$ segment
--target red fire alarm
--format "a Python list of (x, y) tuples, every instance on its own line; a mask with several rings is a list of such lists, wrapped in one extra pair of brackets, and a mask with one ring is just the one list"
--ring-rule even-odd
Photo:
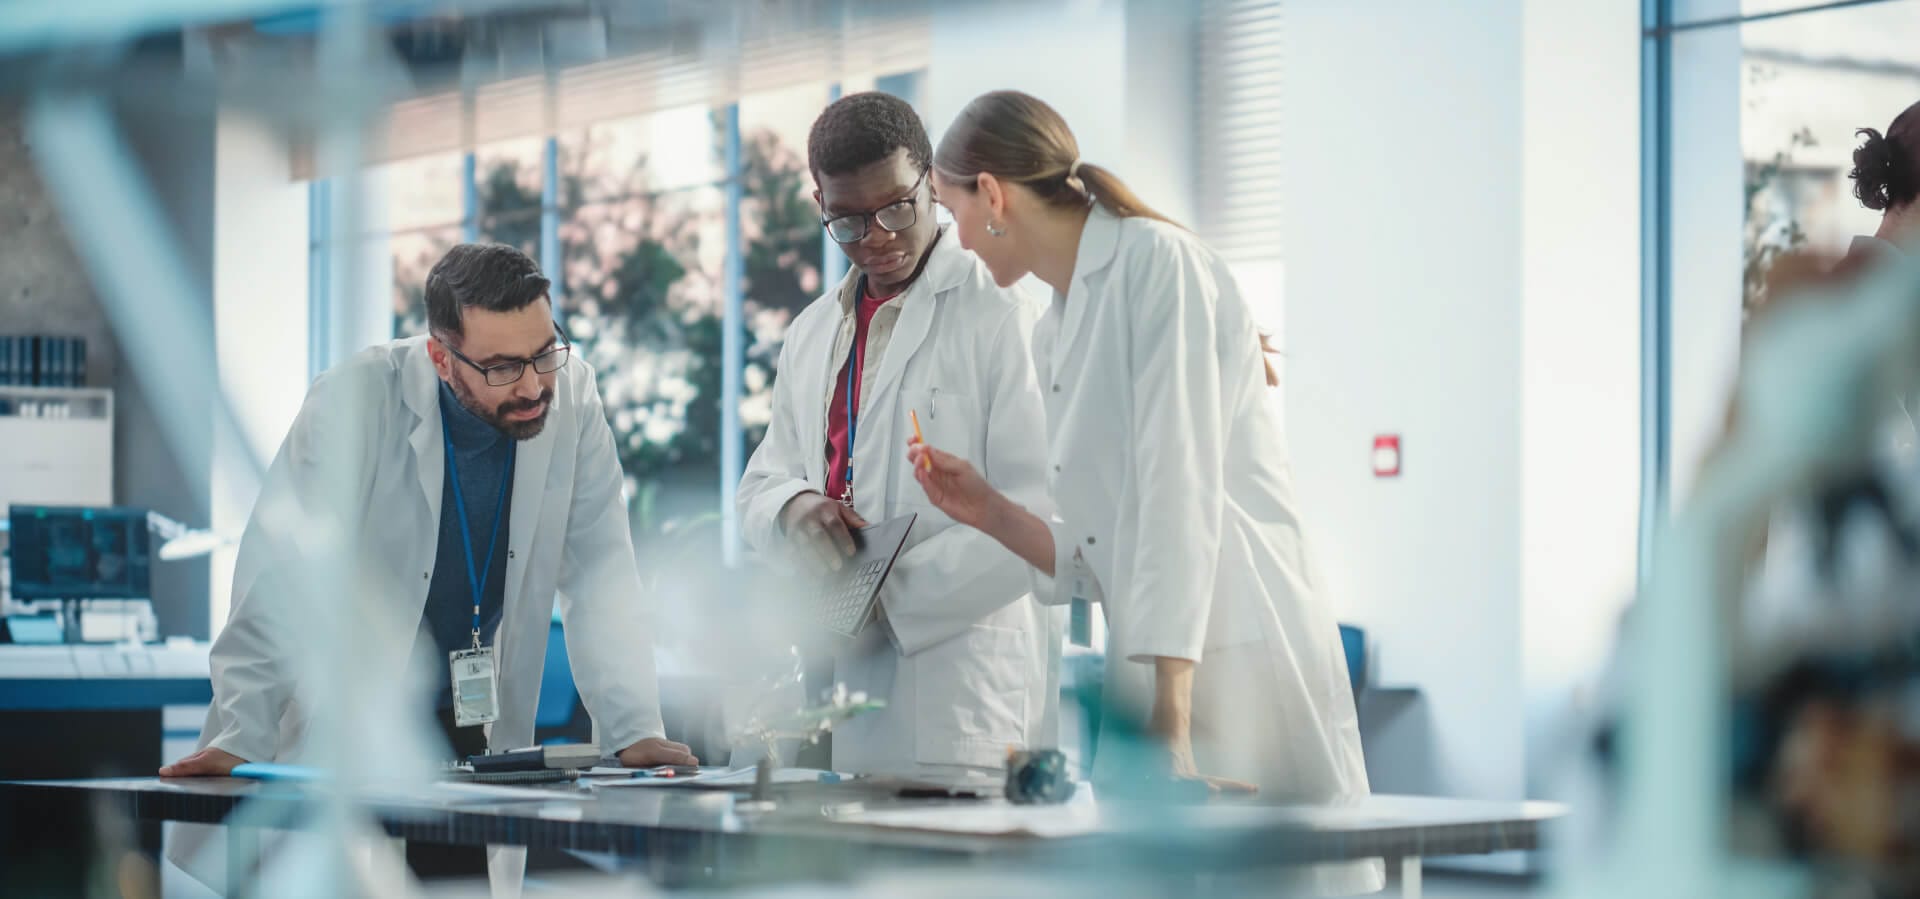
[(1401, 470), (1401, 456), (1400, 439), (1398, 435), (1380, 435), (1374, 439), (1372, 458), (1373, 471), (1376, 477), (1399, 477)]

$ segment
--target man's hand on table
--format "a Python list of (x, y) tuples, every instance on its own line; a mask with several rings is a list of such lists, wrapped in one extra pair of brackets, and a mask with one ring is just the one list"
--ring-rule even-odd
[(159, 777), (230, 776), (232, 771), (237, 765), (244, 764), (247, 760), (216, 748), (208, 748), (192, 754), (170, 765), (159, 768)]
[(618, 752), (618, 758), (625, 767), (643, 768), (667, 765), (699, 765), (699, 760), (691, 752), (689, 746), (661, 738), (647, 738)]

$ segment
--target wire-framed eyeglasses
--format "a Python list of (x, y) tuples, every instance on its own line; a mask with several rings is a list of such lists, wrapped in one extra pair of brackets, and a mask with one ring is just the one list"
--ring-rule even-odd
[(483, 366), (469, 358), (442, 338), (441, 343), (453, 356), (480, 372), (489, 386), (506, 386), (517, 382), (524, 374), (526, 368), (531, 365), (537, 373), (544, 374), (556, 371), (568, 364), (570, 356), (571, 342), (564, 329), (556, 321), (555, 330), (559, 343), (551, 349), (530, 358), (512, 359)]

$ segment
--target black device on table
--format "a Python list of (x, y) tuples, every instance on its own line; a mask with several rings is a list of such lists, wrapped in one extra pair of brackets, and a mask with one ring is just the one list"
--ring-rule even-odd
[(856, 637), (873, 617), (880, 590), (904, 546), (917, 515), (909, 514), (850, 532), (857, 549), (838, 571), (829, 573), (809, 598), (816, 619), (829, 631), (847, 637)]
[(555, 744), (537, 746), (491, 754), (469, 756), (468, 761), (474, 772), (482, 774), (493, 773), (590, 768), (601, 763), (603, 756), (596, 744)]

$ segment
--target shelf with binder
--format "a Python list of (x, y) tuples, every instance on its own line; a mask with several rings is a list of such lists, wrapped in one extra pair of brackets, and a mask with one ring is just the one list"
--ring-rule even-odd
[(0, 386), (30, 386), (64, 388), (84, 387), (88, 380), (87, 343), (84, 338), (56, 335), (0, 335)]

